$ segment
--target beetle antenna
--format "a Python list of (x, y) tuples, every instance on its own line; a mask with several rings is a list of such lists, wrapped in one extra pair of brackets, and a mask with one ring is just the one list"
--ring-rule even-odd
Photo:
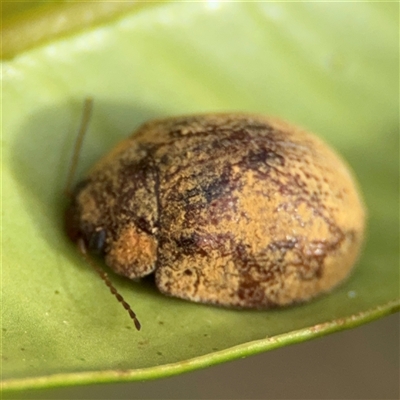
[(82, 117), (77, 137), (75, 142), (73, 154), (70, 165), (69, 172), (65, 189), (65, 193), (67, 197), (71, 197), (71, 189), (72, 183), (77, 167), (79, 156), (81, 150), (84, 137), (88, 127), (89, 122), (91, 117), (93, 105), (93, 99), (89, 97), (84, 100), (83, 110)]
[(100, 277), (105, 283), (110, 290), (110, 291), (117, 299), (128, 312), (135, 325), (135, 326), (138, 331), (141, 329), (141, 325), (136, 315), (129, 305), (124, 299), (123, 297), (117, 290), (109, 279), (107, 273), (97, 266), (95, 262), (91, 259), (87, 253), (86, 247), (84, 242), (81, 237), (77, 242), (79, 250), (82, 255), (86, 261), (90, 264)]

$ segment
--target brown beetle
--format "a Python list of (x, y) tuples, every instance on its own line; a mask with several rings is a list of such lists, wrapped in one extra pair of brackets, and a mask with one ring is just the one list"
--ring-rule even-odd
[(101, 254), (110, 268), (117, 273), (132, 279), (155, 273), (156, 286), (164, 294), (198, 302), (241, 308), (267, 308), (286, 305), (307, 300), (334, 287), (346, 277), (357, 259), (363, 239), (364, 225), (364, 208), (352, 176), (344, 162), (318, 138), (298, 128), (281, 121), (257, 115), (234, 113), (197, 115), (157, 120), (145, 124), (133, 135), (120, 143), (91, 169), (85, 179), (77, 185), (72, 195), (66, 221), (68, 235), (74, 242), (78, 242), (82, 252), (91, 251)]

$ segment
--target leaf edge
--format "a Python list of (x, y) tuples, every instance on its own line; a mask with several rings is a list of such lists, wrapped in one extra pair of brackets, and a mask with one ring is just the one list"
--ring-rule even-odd
[(57, 374), (32, 378), (10, 379), (1, 382), (1, 394), (14, 393), (30, 390), (53, 389), (71, 386), (80, 386), (98, 384), (142, 381), (146, 381), (169, 377), (219, 364), (276, 349), (284, 346), (303, 342), (340, 331), (354, 328), (400, 311), (400, 298), (389, 301), (385, 304), (345, 317), (278, 335), (245, 343), (216, 352), (179, 362), (153, 367), (124, 370), (112, 370)]

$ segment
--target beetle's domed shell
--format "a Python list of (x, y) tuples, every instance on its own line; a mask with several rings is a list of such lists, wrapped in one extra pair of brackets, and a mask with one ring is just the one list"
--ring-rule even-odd
[(116, 272), (135, 278), (155, 271), (157, 287), (166, 294), (194, 301), (237, 307), (258, 308), (286, 305), (309, 299), (334, 287), (348, 275), (359, 255), (364, 233), (365, 211), (354, 178), (343, 160), (317, 137), (284, 122), (260, 116), (244, 114), (214, 114), (165, 119), (146, 123), (130, 138), (120, 144), (93, 168), (87, 178), (88, 184), (80, 192), (76, 200), (84, 229), (105, 229), (107, 233), (105, 260)]

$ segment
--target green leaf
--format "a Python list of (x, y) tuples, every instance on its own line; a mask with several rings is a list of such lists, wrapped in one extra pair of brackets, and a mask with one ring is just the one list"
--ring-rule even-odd
[[(21, 52), (2, 64), (2, 153), (3, 249), (2, 280), (3, 390), (11, 390), (116, 381), (151, 379), (179, 373), (313, 338), (331, 332), (365, 323), (399, 309), (398, 224), (398, 122), (399, 115), (398, 40), (398, 4), (373, 2), (228, 3), (226, 2), (162, 3), (129, 11), (103, 24), (91, 24), (83, 30), (60, 38), (49, 36), (43, 44)], [(150, 118), (197, 112), (241, 110), (276, 115), (314, 131), (339, 150), (352, 166), (359, 180), (369, 212), (368, 236), (362, 257), (350, 279), (334, 292), (302, 306), (270, 311), (237, 311), (190, 303), (160, 295), (150, 281), (132, 282), (113, 275), (112, 280), (138, 315), (143, 327), (141, 332), (136, 332), (130, 319), (64, 234), (63, 221), (66, 202), (63, 193), (83, 102), (86, 96), (93, 96), (96, 105), (79, 164), (79, 176), (114, 144), (131, 133), (137, 126)]]

